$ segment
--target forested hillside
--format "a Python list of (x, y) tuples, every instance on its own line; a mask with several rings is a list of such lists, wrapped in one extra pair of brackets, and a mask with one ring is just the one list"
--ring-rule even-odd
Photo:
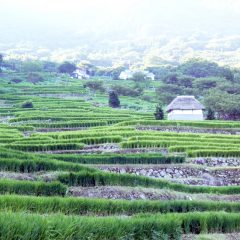
[[(132, 108), (139, 110), (153, 111), (154, 108), (158, 103), (164, 107), (172, 101), (177, 95), (195, 95), (206, 107), (206, 114), (209, 109), (214, 112), (217, 119), (236, 120), (240, 118), (239, 106), (240, 82), (240, 70), (237, 68), (224, 67), (209, 61), (198, 59), (192, 59), (181, 64), (175, 65), (155, 66), (144, 68), (144, 66), (138, 67), (139, 71), (128, 80), (119, 79), (120, 73), (130, 67), (125, 65), (114, 67), (100, 67), (85, 61), (76, 63), (72, 62), (59, 63), (44, 61), (29, 61), (7, 60), (2, 57), (1, 67), (2, 69), (2, 78), (10, 84), (15, 85), (21, 85), (27, 82), (31, 84), (39, 84), (47, 86), (49, 79), (65, 79), (62, 84), (68, 85), (68, 80), (77, 67), (85, 70), (89, 75), (90, 79), (79, 79), (74, 83), (79, 86), (83, 86), (87, 91), (82, 97), (88, 97), (91, 102), (99, 102), (98, 98), (102, 96), (105, 106), (107, 103), (107, 95), (110, 90), (114, 91), (119, 95), (122, 100), (122, 107), (127, 108)], [(146, 79), (141, 72), (142, 68), (148, 71), (155, 75), (155, 80)], [(133, 101), (124, 103), (127, 97), (131, 97)], [(136, 69), (136, 67), (132, 66), (130, 68)]]

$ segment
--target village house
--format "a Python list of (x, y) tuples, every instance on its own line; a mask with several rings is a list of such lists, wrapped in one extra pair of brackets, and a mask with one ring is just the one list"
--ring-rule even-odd
[(139, 72), (143, 73), (144, 74), (146, 79), (154, 80), (155, 79), (155, 75), (152, 73), (148, 71), (144, 70), (145, 71), (133, 70), (135, 71), (131, 70), (124, 70), (126, 71), (122, 71), (119, 76), (119, 79), (125, 80), (132, 79), (134, 74), (134, 73)]
[(71, 75), (72, 78), (83, 79), (89, 79), (90, 77), (87, 73), (87, 71), (79, 68), (77, 68)]
[(170, 120), (202, 120), (204, 119), (203, 114), (204, 106), (193, 96), (178, 96), (167, 106), (168, 118)]

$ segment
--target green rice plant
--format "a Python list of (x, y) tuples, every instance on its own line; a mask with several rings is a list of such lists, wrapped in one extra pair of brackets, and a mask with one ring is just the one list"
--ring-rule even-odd
[(18, 144), (12, 143), (5, 146), (16, 150), (25, 151), (35, 152), (40, 151), (48, 151), (65, 150), (78, 150), (83, 148), (85, 144), (81, 143), (58, 143), (40, 144)]
[(152, 153), (154, 154), (146, 153), (141, 153), (139, 154), (92, 154), (88, 155), (64, 154), (53, 155), (52, 154), (53, 158), (64, 161), (70, 162), (74, 162), (84, 164), (165, 164), (178, 163), (182, 163), (186, 160), (184, 156), (173, 156), (169, 155), (167, 156), (160, 153)]
[(1, 159), (0, 157), (0, 170), (3, 171), (23, 172), (28, 173), (42, 171), (79, 171), (86, 170), (94, 172), (96, 170), (95, 169), (80, 165), (75, 163), (60, 161), (48, 159), (41, 159), (21, 160), (17, 159), (5, 158)]
[(33, 196), (5, 195), (1, 195), (0, 198), (0, 210), (5, 211), (10, 210), (15, 212), (20, 211), (43, 214), (61, 213), (67, 215), (99, 215), (103, 216), (112, 215), (132, 215), (142, 213), (149, 213), (153, 214), (160, 213), (171, 213), (175, 212), (177, 213), (215, 211), (222, 211), (240, 213), (240, 203), (226, 202), (202, 201), (179, 200), (163, 201), (159, 201), (133, 200), (135, 201), (121, 200), (97, 199), (85, 198), (65, 197), (65, 198), (54, 196), (55, 197)]
[(67, 121), (60, 122), (38, 123), (33, 123), (29, 124), (30, 126), (38, 128), (72, 128), (85, 127), (102, 126), (107, 125), (107, 121), (100, 121), (91, 120), (87, 121), (71, 121), (67, 122)]
[(229, 151), (230, 150), (234, 150), (232, 151), (239, 149), (239, 147), (235, 147), (230, 145), (224, 146), (215, 145), (217, 146), (201, 145), (194, 144), (192, 145), (178, 145), (169, 147), (168, 150), (170, 152), (186, 152), (194, 150), (215, 150), (213, 151), (221, 150), (225, 150)]
[(223, 186), (219, 187), (207, 186), (194, 186), (170, 182), (166, 180), (160, 179), (155, 179), (147, 177), (139, 176), (128, 174), (118, 174), (99, 171), (92, 173), (88, 171), (82, 171), (78, 173), (70, 173), (62, 174), (58, 175), (58, 180), (64, 184), (71, 186), (78, 186), (87, 187), (111, 185), (116, 186), (114, 185), (127, 186), (137, 186), (164, 189), (162, 188), (169, 189), (181, 192), (196, 193), (203, 193), (226, 194), (240, 194), (240, 186)]
[(8, 180), (0, 180), (0, 194), (13, 194), (34, 195), (38, 195), (36, 196), (42, 195), (51, 196), (55, 195), (59, 195), (64, 196), (66, 192), (67, 189), (65, 185), (64, 185), (59, 182), (53, 182), (49, 183), (34, 181), (35, 182), (28, 181)]
[(206, 121), (208, 120), (202, 121), (180, 121), (164, 120), (160, 121), (154, 120), (135, 120), (131, 121), (128, 121), (122, 122), (117, 125), (122, 126), (129, 126), (134, 125), (141, 126), (185, 126), (194, 127), (213, 128), (240, 128), (240, 124), (239, 122), (217, 121)]
[(19, 239), (23, 240), (36, 239), (46, 240), (50, 239), (54, 240), (56, 239), (61, 240), (90, 239), (95, 240), (100, 239), (104, 240), (111, 239), (151, 239), (155, 236), (161, 237), (160, 239), (178, 240), (182, 238), (182, 233), (193, 233), (193, 234), (218, 232), (225, 233), (237, 232), (240, 228), (240, 214), (219, 212), (193, 213), (154, 215), (142, 215), (134, 217), (125, 218), (115, 217), (81, 217), (65, 216), (61, 214), (53, 215), (43, 215), (22, 213), (0, 212), (0, 231), (5, 239)]
[(189, 157), (240, 157), (240, 150), (234, 150), (236, 149), (229, 150), (213, 149), (209, 149), (207, 150), (192, 150), (187, 151), (188, 158)]

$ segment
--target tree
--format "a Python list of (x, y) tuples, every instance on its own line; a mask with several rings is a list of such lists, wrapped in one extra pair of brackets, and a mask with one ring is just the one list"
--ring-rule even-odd
[(76, 66), (73, 64), (69, 62), (65, 62), (58, 67), (58, 71), (61, 73), (66, 73), (71, 74), (76, 70)]
[(169, 74), (162, 79), (162, 81), (166, 84), (177, 84), (179, 80), (178, 79), (178, 74), (176, 73), (171, 73)]
[(109, 90), (109, 106), (113, 108), (117, 108), (120, 107), (120, 101), (116, 92), (111, 90), (110, 92)]
[(23, 61), (25, 62), (21, 62), (21, 71), (24, 72), (41, 72), (43, 70), (42, 63), (39, 61)]
[(153, 73), (155, 75), (155, 79), (158, 80), (165, 78), (165, 77), (171, 73), (172, 67), (168, 66), (163, 66), (161, 67), (148, 67), (144, 70), (146, 70)]
[(144, 73), (140, 72), (135, 72), (132, 77), (132, 80), (137, 81), (135, 82), (143, 81), (147, 78), (146, 77)]
[(206, 119), (209, 120), (214, 120), (215, 118), (215, 113), (212, 108), (208, 108), (207, 113)]
[(136, 88), (125, 87), (121, 85), (114, 85), (110, 88), (114, 91), (119, 95), (128, 96), (136, 97), (137, 96), (141, 95), (141, 93), (142, 93), (140, 89), (136, 87)]
[(57, 64), (53, 62), (47, 61), (45, 62), (44, 62), (43, 66), (43, 70), (46, 72), (56, 72), (57, 70)]
[(163, 120), (164, 118), (164, 112), (160, 104), (159, 103), (156, 107), (156, 110), (154, 114), (156, 120)]
[(2, 66), (3, 60), (3, 56), (4, 55), (0, 54), (0, 68)]
[(161, 86), (156, 89), (156, 94), (159, 102), (161, 102), (163, 104), (169, 104), (175, 97), (179, 95), (183, 95), (184, 93), (184, 89), (177, 85), (169, 84), (162, 84)]
[(88, 75), (93, 76), (94, 76), (97, 71), (97, 67), (88, 61), (82, 61), (79, 65), (78, 63), (78, 67), (81, 69), (85, 70)]
[(221, 67), (217, 64), (216, 63), (203, 60), (199, 59), (192, 59), (179, 66), (178, 69), (182, 74), (189, 75), (193, 77), (199, 78), (210, 77), (223, 77), (227, 79), (228, 80), (233, 81), (234, 77), (233, 73), (232, 72), (229, 68), (223, 67)]
[(119, 79), (119, 75), (122, 74), (120, 73), (126, 69), (124, 66), (119, 66), (114, 68), (112, 68), (110, 74), (111, 72), (111, 76), (113, 80), (118, 80)]
[(4, 55), (0, 54), (0, 74), (2, 72), (1, 68), (3, 63), (3, 56)]
[(209, 77), (207, 78), (199, 78), (195, 80), (193, 84), (194, 88), (198, 89), (196, 90), (203, 92), (201, 91), (209, 90), (209, 89), (217, 87), (218, 82), (222, 82), (227, 81), (223, 78), (215, 77)]
[(104, 89), (103, 82), (98, 80), (96, 81), (92, 81), (86, 82), (83, 86), (84, 88), (88, 88), (94, 91), (106, 92), (105, 91), (105, 87)]
[(213, 89), (208, 92), (208, 94), (205, 98), (205, 106), (208, 108), (212, 108), (215, 113), (216, 113), (216, 117), (219, 119), (230, 120), (239, 120), (240, 118), (240, 95), (238, 94), (230, 94), (226, 92), (219, 90)]
[(39, 82), (43, 81), (43, 77), (37, 73), (29, 73), (27, 79), (27, 81), (32, 83), (35, 84)]

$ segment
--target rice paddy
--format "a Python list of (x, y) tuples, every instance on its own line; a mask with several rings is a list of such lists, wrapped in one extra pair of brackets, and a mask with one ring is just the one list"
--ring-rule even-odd
[[(184, 234), (231, 233), (240, 231), (239, 202), (240, 186), (230, 179), (239, 179), (240, 155), (240, 122), (226, 121), (204, 121), (198, 122), (155, 120), (150, 107), (148, 111), (139, 111), (127, 109), (113, 109), (103, 104), (97, 105), (88, 100), (88, 94), (82, 83), (71, 79), (67, 84), (62, 80), (49, 82), (41, 85), (32, 85), (28, 83), (22, 83), (18, 85), (9, 85), (4, 79), (1, 83), (0, 101), (4, 103), (0, 105), (0, 171), (5, 174), (0, 180), (0, 239), (40, 239), (44, 240), (63, 239), (181, 239)], [(83, 191), (88, 188), (109, 188), (121, 187), (125, 192), (130, 187), (140, 191), (150, 189), (153, 196), (159, 190), (182, 196), (181, 200), (172, 197), (164, 199), (152, 200), (144, 197), (140, 200), (129, 200), (120, 196), (118, 200), (111, 199), (105, 194), (100, 200), (94, 195), (88, 197), (74, 196), (70, 190), (74, 187)], [(175, 182), (185, 174), (189, 179), (193, 178), (189, 172), (186, 174), (182, 171), (201, 171), (202, 175), (195, 174), (195, 184)], [(149, 167), (152, 173), (159, 167), (165, 168), (165, 173), (148, 175), (143, 168), (140, 175), (132, 171), (136, 166), (140, 168)], [(111, 172), (100, 169), (104, 167), (115, 167), (119, 171)], [(25, 101), (32, 101), (33, 108), (22, 107)], [(220, 160), (225, 164), (213, 166), (209, 162)], [(208, 183), (202, 183), (199, 178), (211, 178)], [(205, 200), (197, 200), (199, 194), (206, 196)], [(224, 201), (219, 202), (215, 196), (222, 197)], [(97, 94), (96, 99), (107, 97)], [(35, 176), (30, 179), (25, 176)]]

